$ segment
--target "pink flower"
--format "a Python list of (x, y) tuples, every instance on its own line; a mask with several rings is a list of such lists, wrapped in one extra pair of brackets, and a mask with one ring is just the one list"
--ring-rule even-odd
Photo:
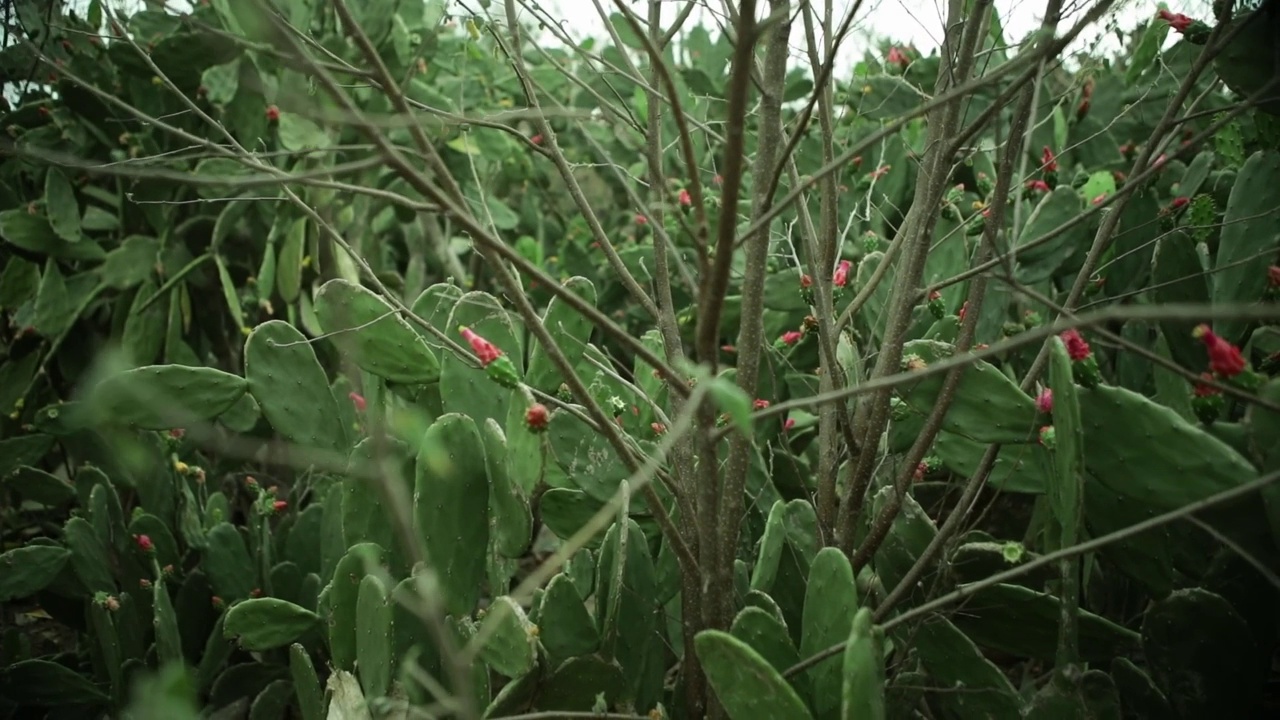
[(878, 179), (884, 176), (891, 169), (891, 165), (884, 165), (869, 173), (869, 177), (872, 179)]
[(353, 391), (351, 391), (348, 396), (352, 402), (357, 412), (365, 413), (367, 406), (367, 401), (363, 396)]
[(147, 534), (136, 534), (134, 537), (135, 542), (139, 550), (145, 553), (150, 553), (154, 551), (154, 544)]
[(1202, 339), (1208, 351), (1210, 368), (1215, 373), (1223, 377), (1229, 378), (1239, 374), (1244, 371), (1246, 364), (1239, 348), (1217, 335), (1206, 325), (1202, 324), (1193, 331), (1193, 336)]
[(1069, 356), (1071, 360), (1076, 361), (1087, 359), (1091, 354), (1091, 350), (1088, 344), (1076, 329), (1070, 329), (1063, 332), (1060, 336), (1066, 347)]
[(800, 341), (803, 337), (803, 332), (793, 330), (782, 333), (779, 339), (785, 345), (793, 345)]
[(1045, 146), (1042, 151), (1042, 170), (1045, 172), (1054, 172), (1058, 169), (1058, 165), (1055, 154), (1049, 146)]
[(1026, 183), (1026, 189), (1044, 192), (1049, 192), (1051, 187), (1043, 180), (1033, 180)]
[(1173, 13), (1162, 8), (1158, 13), (1158, 17), (1166, 22), (1171, 27), (1180, 34), (1184, 33), (1194, 22), (1190, 17), (1180, 13)]
[(539, 133), (532, 136), (530, 139), (531, 142), (536, 145), (541, 145), (543, 141), (543, 135)]
[(788, 418), (783, 424), (782, 429), (784, 433), (789, 431), (794, 427), (796, 422), (794, 418)]
[(1175, 211), (1185, 206), (1189, 203), (1189, 198), (1182, 196), (1178, 196), (1169, 205), (1169, 211)]
[(687, 189), (681, 189), (678, 196), (678, 201), (680, 205), (686, 207), (691, 206), (692, 201), (689, 193)]
[(1051, 414), (1053, 407), (1053, 394), (1052, 389), (1045, 388), (1036, 399), (1036, 406), (1038, 411), (1043, 414)]
[(472, 350), (476, 355), (480, 361), (482, 367), (487, 367), (491, 363), (499, 358), (503, 354), (501, 350), (487, 340), (478, 335), (468, 328), (460, 326), (459, 331), (470, 345)]
[(272, 503), (273, 512), (278, 513), (284, 512), (288, 507), (288, 502), (284, 500), (277, 500)]
[(812, 286), (812, 278), (806, 274), (802, 274), (800, 278), (800, 284), (802, 288), (808, 288)]
[(664, 424), (659, 422), (653, 422), (650, 426), (655, 435), (660, 436), (666, 434), (666, 428)]
[(833, 284), (837, 287), (843, 287), (847, 284), (851, 263), (849, 260), (842, 260), (835, 271), (833, 277)]
[(896, 46), (895, 46), (890, 48), (886, 59), (888, 63), (898, 65), (904, 68), (910, 64), (910, 59), (908, 55)]
[(760, 399), (756, 399), (753, 403), (754, 409), (758, 410), (762, 410), (767, 408), (770, 406), (770, 402), (768, 400)]
[(1104, 192), (1094, 197), (1091, 204), (1098, 205), (1107, 199), (1107, 194)]
[(648, 221), (646, 217), (642, 214), (637, 213), (635, 216), (635, 223), (638, 225), (646, 225)]

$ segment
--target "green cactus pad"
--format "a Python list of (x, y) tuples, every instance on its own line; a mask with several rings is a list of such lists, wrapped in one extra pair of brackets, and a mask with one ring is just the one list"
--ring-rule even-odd
[[(837, 548), (826, 546), (815, 555), (810, 568), (802, 619), (800, 653), (805, 658), (848, 639), (853, 618), (859, 607), (858, 594), (852, 567), (847, 556)], [(809, 685), (811, 707), (816, 718), (836, 717), (839, 713), (841, 693), (841, 660), (834, 656), (811, 668), (800, 676), (801, 681)]]
[[(579, 369), (586, 345), (594, 328), (594, 323), (558, 297), (552, 297), (543, 316), (543, 325), (573, 368)], [(541, 391), (554, 394), (563, 380), (560, 373), (541, 344), (534, 341), (530, 351), (529, 365), (525, 380), (527, 384)], [(596, 304), (596, 288), (587, 278), (575, 276), (564, 281), (563, 285), (592, 306)]]
[(154, 548), (155, 558), (158, 565), (162, 567), (169, 565), (177, 566), (181, 559), (177, 542), (167, 526), (159, 518), (149, 514), (136, 514), (130, 523), (126, 534), (128, 538), (144, 535), (150, 539)]
[[(569, 539), (579, 530), (605, 505), (581, 490), (555, 488), (545, 492), (541, 497), (539, 508), (542, 521), (554, 534), (562, 539)], [(598, 535), (587, 542), (587, 547), (593, 549), (599, 547), (601, 541)]]
[(80, 517), (72, 517), (64, 526), (63, 540), (71, 554), (69, 560), (70, 566), (88, 591), (92, 593), (99, 592), (115, 593), (117, 589), (116, 582), (110, 572), (111, 564), (107, 548), (88, 521)]
[(367, 699), (385, 696), (389, 690), (393, 667), (393, 615), (386, 586), (378, 576), (371, 574), (366, 576), (359, 582), (356, 618), (356, 665), (361, 685)]
[(779, 501), (774, 503), (767, 516), (764, 531), (759, 542), (756, 562), (753, 568), (750, 583), (750, 589), (766, 592), (771, 588), (775, 580), (781, 556), (786, 540), (785, 515), (785, 502)]
[[(1226, 306), (1251, 306), (1261, 302), (1268, 283), (1268, 266), (1273, 265), (1280, 247), (1280, 207), (1277, 203), (1277, 190), (1280, 186), (1280, 150), (1257, 151), (1247, 159), (1238, 174), (1226, 207), (1212, 275), (1212, 304)], [(1243, 344), (1254, 321), (1243, 319), (1220, 319), (1214, 322), (1214, 330), (1231, 343)]]
[[(1079, 391), (1085, 445), (1091, 449), (1085, 459), (1090, 474), (1122, 496), (1155, 512), (1169, 511), (1240, 485), (1258, 475), (1249, 462), (1223, 442), (1186, 421), (1171, 410), (1129, 390), (1107, 386)], [(1157, 445), (1148, 440), (1154, 437), (1162, 438)]]
[[(1187, 232), (1178, 229), (1156, 240), (1152, 269), (1153, 294), (1155, 302), (1162, 304), (1209, 304), (1211, 276), (1202, 261), (1195, 242)], [(1199, 371), (1207, 366), (1207, 357), (1202, 343), (1193, 337), (1194, 322), (1167, 320), (1160, 322), (1160, 329), (1166, 341), (1172, 359), (1184, 367)], [(1185, 379), (1182, 383), (1185, 395)]]
[[(952, 404), (943, 420), (943, 430), (981, 442), (1022, 443), (1030, 441), (1036, 428), (1035, 400), (1022, 391), (1015, 382), (986, 361), (975, 361), (962, 371)], [(934, 374), (902, 386), (901, 395), (910, 408), (922, 415), (930, 414), (937, 401), (946, 374)], [(954, 345), (927, 340), (906, 342), (903, 349), (904, 358), (915, 354), (928, 365), (954, 356)]]
[(939, 616), (928, 619), (915, 628), (913, 634), (895, 633), (895, 641), (914, 648), (927, 672), (938, 687), (965, 687), (969, 692), (938, 695), (939, 704), (955, 717), (1020, 718), (1021, 702), (1015, 689), (1001, 670), (983, 656), (977, 646), (951, 622)]
[(92, 389), (89, 399), (96, 412), (105, 419), (150, 430), (164, 430), (189, 426), (196, 423), (212, 420), (232, 408), (249, 390), (249, 380), (212, 368), (175, 365), (159, 365), (138, 368), (110, 376)]
[[(952, 622), (978, 645), (1021, 657), (1028, 657), (1050, 662), (1054, 660), (1061, 609), (1060, 598), (1021, 586), (1009, 584), (998, 584), (988, 587), (975, 589), (966, 611), (952, 618)], [(1080, 659), (1089, 662), (1101, 662), (1136, 649), (1141, 639), (1137, 633), (1087, 611), (1078, 610)]]
[(457, 617), (469, 616), (475, 610), (486, 569), (486, 552), (489, 536), (489, 478), (483, 442), (474, 420), (466, 415), (446, 414), (431, 425), (423, 438), (416, 464), (416, 481), (413, 501), (415, 526), (427, 552), (428, 560), (438, 575), (447, 611)]
[(1056, 550), (1074, 545), (1079, 539), (1083, 513), (1085, 445), (1080, 406), (1074, 382), (1071, 362), (1062, 339), (1054, 337), (1049, 342), (1049, 384), (1053, 396), (1052, 417), (1057, 445), (1051, 453), (1053, 470), (1048, 496), (1056, 531), (1047, 549)]
[(841, 720), (882, 720), (886, 717), (884, 643), (883, 631), (873, 624), (872, 611), (868, 608), (860, 608), (853, 618), (842, 661)]
[(1142, 650), (1150, 666), (1151, 676), (1167, 697), (1176, 717), (1253, 717), (1260, 707), (1269, 664), (1257, 646), (1257, 639), (1240, 615), (1220, 596), (1198, 587), (1177, 590), (1148, 608), (1142, 623)]
[(435, 383), (440, 377), (439, 360), (421, 335), (383, 298), (360, 285), (339, 278), (330, 280), (320, 287), (315, 296), (315, 312), (322, 328), (331, 341), (364, 370), (392, 382), (411, 384)]
[(543, 686), (541, 694), (535, 703), (535, 709), (546, 712), (591, 712), (600, 698), (609, 706), (619, 701), (623, 694), (626, 683), (622, 670), (617, 664), (595, 655), (571, 658), (555, 669), (551, 676)]
[(101, 689), (87, 678), (62, 664), (42, 659), (30, 659), (16, 662), (0, 671), (0, 695), (19, 706), (38, 707), (52, 707), (75, 706), (101, 707), (110, 699)]
[(153, 623), (155, 632), (155, 646), (157, 659), (161, 665), (178, 664), (183, 662), (182, 644), (177, 616), (165, 582), (161, 579), (153, 583), (152, 590)]
[[(446, 334), (450, 334), (449, 316), (458, 299), (462, 296), (463, 292), (458, 286), (448, 283), (438, 283), (424, 289), (411, 305), (412, 312), (435, 328)], [(423, 338), (433, 348), (442, 350), (446, 347), (434, 334), (424, 331)], [(417, 325), (414, 321), (415, 329), (420, 330)]]
[(223, 626), (223, 637), (236, 640), (244, 649), (257, 652), (284, 647), (300, 639), (308, 632), (317, 626), (319, 618), (315, 613), (292, 603), (276, 598), (265, 597), (245, 600), (234, 605), (226, 614)]
[(1138, 667), (1126, 657), (1118, 657), (1113, 659), (1110, 665), (1110, 673), (1121, 699), (1123, 707), (1130, 713), (1130, 717), (1151, 718), (1174, 717), (1173, 713), (1164, 694), (1160, 691), (1147, 673)]
[(510, 678), (522, 677), (533, 669), (536, 658), (536, 641), (535, 628), (529, 621), (520, 605), (508, 596), (500, 596), (494, 600), (484, 617), (482, 631), (489, 633), (480, 652), (481, 658), (498, 673)]
[(1088, 245), (1088, 228), (1082, 224), (1076, 224), (1071, 230), (1059, 234), (1051, 240), (1033, 247), (1023, 247), (1078, 217), (1084, 204), (1077, 190), (1067, 185), (1060, 185), (1051, 192), (1043, 196), (1032, 211), (1017, 238), (1017, 268), (1015, 274), (1020, 283), (1034, 284), (1052, 278), (1080, 248)]
[(203, 567), (216, 594), (229, 604), (249, 597), (258, 582), (254, 564), (245, 545), (244, 539), (234, 526), (227, 522), (221, 522), (214, 526), (206, 535), (207, 545), (203, 552)]
[(580, 489), (601, 503), (607, 502), (617, 490), (619, 484), (630, 476), (627, 466), (618, 460), (616, 452), (604, 437), (580, 420), (561, 410), (553, 415), (546, 436), (549, 440), (550, 452), (556, 463), (568, 478)]
[(555, 576), (548, 584), (542, 597), (538, 615), (539, 638), (552, 664), (558, 664), (570, 658), (590, 654), (598, 649), (600, 641), (597, 629), (587, 610), (581, 595), (568, 575), (562, 573)]
[(537, 402), (527, 387), (514, 390), (504, 428), (507, 448), (506, 459), (506, 474), (510, 481), (527, 495), (545, 478), (544, 465), (548, 455), (544, 447), (545, 434), (532, 432), (526, 421), (527, 410)]
[[(352, 547), (344, 554), (335, 567), (331, 582), (326, 589), (328, 593), (328, 636), (331, 661), (336, 668), (353, 672), (358, 655), (358, 628), (359, 598), (362, 580), (385, 561), (385, 550), (374, 543), (362, 543)], [(320, 611), (321, 617), (325, 617), (325, 611)]]
[(297, 706), (301, 714), (301, 720), (324, 720), (326, 708), (323, 691), (310, 656), (302, 645), (295, 643), (289, 646), (289, 666), (294, 689), (297, 699)]
[[(441, 397), (445, 413), (467, 413), (479, 424), (490, 417), (501, 423), (506, 422), (512, 393), (498, 385), (488, 377), (486, 372), (450, 352), (445, 352), (441, 359), (441, 387), (447, 389)], [(453, 306), (448, 322), (448, 334), (466, 348), (467, 344), (459, 334), (458, 327), (467, 327), (499, 348), (513, 365), (517, 376), (523, 376), (522, 348), (518, 333), (510, 315), (493, 296), (482, 292), (470, 292), (461, 296)]]
[[(937, 533), (937, 529), (920, 504), (910, 495), (904, 495), (901, 507), (891, 526), (890, 531), (874, 556), (874, 567), (888, 590), (897, 586)], [(923, 574), (908, 596), (915, 600), (923, 600), (927, 588), (931, 588), (936, 580), (936, 569)], [(873, 501), (873, 517), (879, 517), (895, 492), (893, 486), (886, 486), (877, 493)]]
[(797, 664), (801, 659), (800, 654), (793, 642), (787, 629), (781, 618), (759, 607), (749, 606), (740, 611), (733, 621), (730, 632), (736, 638), (747, 644), (762, 657), (766, 659), (774, 669), (780, 673)]
[[(999, 491), (1038, 494), (1044, 493), (1050, 484), (1048, 468), (1049, 462), (1046, 449), (1036, 443), (1002, 444), (986, 482), (989, 487)], [(948, 470), (959, 475), (970, 477), (976, 472), (989, 444), (949, 432), (943, 431), (938, 434), (932, 450)]]
[(0, 555), (0, 604), (34, 595), (44, 589), (58, 576), (71, 558), (71, 551), (61, 547), (53, 546), (32, 545), (11, 550)]
[(266, 419), (281, 436), (301, 446), (325, 450), (341, 451), (345, 449), (345, 433), (340, 421), (338, 408), (330, 391), (328, 378), (307, 338), (297, 329), (283, 321), (273, 320), (260, 325), (252, 331), (246, 341), (244, 353), (245, 375)]
[(516, 559), (522, 557), (532, 541), (532, 518), (528, 496), (523, 487), (513, 481), (507, 471), (511, 467), (506, 439), (501, 427), (494, 419), (487, 419), (480, 428), (484, 449), (487, 469), (490, 481), (491, 537), (495, 549), (502, 557)]
[[(596, 618), (600, 631), (602, 652), (607, 656), (616, 658), (623, 669), (629, 693), (643, 698), (651, 689), (652, 675), (645, 675), (645, 663), (651, 643), (662, 643), (659, 631), (660, 606), (656, 603), (656, 574), (645, 535), (636, 522), (628, 517), (625, 527), (618, 523), (611, 526), (601, 547), (596, 592)], [(660, 687), (661, 675), (656, 680)]]
[[(413, 460), (406, 445), (393, 438), (367, 438), (356, 445), (348, 459), (349, 477), (342, 481), (341, 527), (345, 544), (350, 546), (364, 542), (372, 542), (391, 551), (394, 564), (402, 564), (407, 551), (396, 538), (395, 524), (391, 510), (384, 505), (382, 492), (372, 483), (394, 483), (407, 498), (412, 494), (414, 473)], [(375, 471), (382, 477), (370, 479), (361, 475)]]
[(813, 719), (812, 715), (792, 686), (770, 665), (768, 661), (744, 642), (727, 633), (714, 630), (700, 632), (695, 639), (695, 648), (711, 686), (730, 720), (756, 720), (763, 718)]

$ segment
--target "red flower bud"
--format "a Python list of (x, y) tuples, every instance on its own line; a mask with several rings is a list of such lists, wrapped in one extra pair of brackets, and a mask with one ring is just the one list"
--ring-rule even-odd
[(154, 545), (151, 539), (146, 534), (135, 534), (134, 539), (137, 546), (143, 553), (150, 553), (154, 551)]
[(1053, 405), (1053, 394), (1052, 389), (1045, 388), (1036, 399), (1036, 407), (1039, 412), (1047, 415), (1052, 413)]
[(548, 427), (549, 421), (549, 413), (547, 408), (541, 404), (535, 403), (528, 408), (525, 417), (525, 423), (529, 430), (536, 433), (544, 431)]
[(1158, 17), (1163, 20), (1179, 34), (1184, 33), (1192, 25), (1194, 21), (1184, 14), (1178, 13), (1173, 13), (1162, 8), (1158, 13)]
[(1055, 154), (1050, 147), (1045, 146), (1042, 151), (1042, 170), (1045, 172), (1054, 172), (1058, 169), (1058, 165)]
[(756, 399), (753, 403), (753, 407), (757, 410), (762, 410), (767, 408), (770, 406), (770, 402), (768, 400), (760, 399)]
[(364, 397), (354, 391), (351, 391), (348, 396), (352, 402), (357, 412), (365, 413), (367, 406), (367, 402)]
[(678, 197), (678, 201), (680, 205), (686, 207), (691, 206), (692, 201), (691, 196), (687, 189), (680, 189)]
[(833, 285), (836, 287), (846, 287), (851, 266), (850, 260), (842, 260), (836, 269), (833, 276)]
[(288, 502), (284, 500), (275, 500), (272, 505), (273, 511), (278, 514), (285, 511), (288, 506)]
[(265, 114), (268, 121), (273, 123), (278, 121), (280, 117), (280, 111), (276, 105), (271, 105), (266, 108)]
[(1066, 347), (1070, 359), (1074, 361), (1079, 361), (1087, 359), (1091, 354), (1091, 348), (1076, 329), (1070, 329), (1063, 332), (1060, 336)]
[(464, 327), (459, 327), (459, 331), (468, 342), (481, 363), (482, 367), (486, 367), (502, 355), (502, 351), (490, 342), (478, 335), (468, 328)]
[(1246, 364), (1239, 348), (1217, 335), (1206, 325), (1202, 324), (1195, 329), (1193, 335), (1203, 341), (1208, 351), (1210, 368), (1214, 373), (1227, 378), (1233, 377), (1244, 371)]
[(1044, 180), (1034, 180), (1026, 182), (1027, 189), (1045, 192), (1049, 192), (1051, 188), (1049, 186)]
[(784, 345), (790, 346), (795, 344), (803, 338), (803, 333), (795, 330), (784, 332), (779, 339)]

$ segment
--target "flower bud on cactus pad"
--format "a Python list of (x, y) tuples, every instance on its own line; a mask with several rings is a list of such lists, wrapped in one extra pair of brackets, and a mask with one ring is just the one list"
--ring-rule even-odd
[(547, 408), (543, 405), (539, 403), (535, 403), (526, 410), (525, 420), (526, 426), (531, 432), (538, 433), (544, 432), (547, 428), (549, 423), (549, 413)]
[(945, 306), (940, 292), (936, 290), (930, 292), (927, 305), (929, 311), (935, 319), (941, 320), (946, 314)]
[(1039, 436), (1039, 440), (1040, 444), (1050, 450), (1056, 449), (1056, 433), (1055, 428), (1051, 425), (1040, 427)]

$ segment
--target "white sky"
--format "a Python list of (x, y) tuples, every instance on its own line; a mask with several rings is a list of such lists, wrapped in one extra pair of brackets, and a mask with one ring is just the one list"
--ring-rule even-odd
[[(849, 51), (856, 53), (866, 46), (869, 38), (882, 37), (915, 47), (926, 55), (939, 46), (947, 9), (947, 0), (865, 0), (854, 22)], [(1129, 31), (1155, 15), (1159, 8), (1158, 0), (1116, 0), (1109, 16), (1084, 33), (1072, 49), (1085, 50), (1099, 37), (1110, 35), (1103, 47), (1115, 49), (1114, 27)], [(570, 34), (579, 37), (604, 36), (604, 25), (596, 8), (597, 2), (609, 13), (616, 7), (613, 0), (538, 0), (563, 21)], [(1045, 0), (995, 0), (994, 5), (1004, 26), (1007, 41), (1019, 40), (1040, 26)], [(1164, 0), (1170, 10), (1211, 22), (1210, 0)], [(699, 20), (710, 28), (717, 27), (717, 18), (723, 18), (724, 0), (697, 0), (702, 7), (694, 11), (690, 21)], [(1066, 15), (1060, 27), (1064, 30), (1076, 22), (1093, 3), (1089, 0), (1065, 0)], [(836, 26), (855, 4), (855, 0), (812, 0), (818, 8), (832, 2)], [(671, 6), (664, 14), (664, 19), (674, 18), (686, 0), (665, 0)], [(643, 18), (648, 0), (622, 0)], [(798, 25), (792, 33), (798, 51), (803, 39), (803, 31)], [(500, 14), (503, 0), (494, 0), (489, 11)], [(459, 0), (462, 6), (476, 8), (479, 0)], [(756, 0), (763, 16), (769, 0)], [(530, 0), (516, 0), (518, 5), (524, 6)], [(1169, 44), (1177, 41), (1171, 32)], [(792, 0), (793, 7), (800, 1)]]

